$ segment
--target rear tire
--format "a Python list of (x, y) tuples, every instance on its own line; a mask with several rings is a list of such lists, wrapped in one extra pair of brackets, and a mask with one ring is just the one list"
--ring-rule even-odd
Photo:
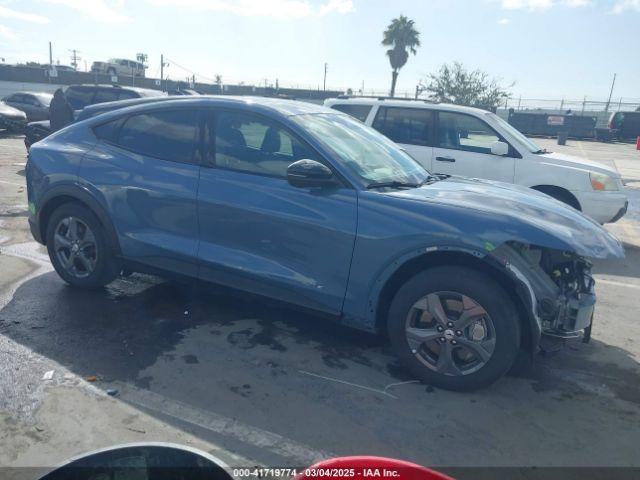
[(488, 386), (504, 375), (513, 365), (519, 350), (520, 342), (520, 323), (517, 309), (504, 289), (487, 275), (469, 268), (454, 266), (442, 266), (426, 270), (409, 279), (398, 291), (392, 301), (387, 321), (388, 334), (395, 351), (402, 363), (420, 380), (444, 389), (460, 391), (470, 391)]
[(48, 222), (46, 237), (47, 250), (51, 261), (56, 271), (60, 277), (72, 286), (85, 289), (96, 289), (102, 287), (115, 279), (119, 272), (118, 263), (109, 245), (105, 231), (95, 214), (84, 206), (74, 203), (67, 203), (57, 208), (52, 214)]

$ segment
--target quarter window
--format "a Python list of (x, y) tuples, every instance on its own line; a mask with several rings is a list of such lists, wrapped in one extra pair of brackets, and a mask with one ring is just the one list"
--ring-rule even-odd
[[(135, 115), (126, 119), (120, 130), (115, 143), (121, 147), (143, 155), (178, 162), (192, 162), (198, 133), (198, 114), (196, 110), (175, 110), (173, 111), (160, 111)], [(105, 128), (104, 135), (109, 135), (109, 130)]]
[(433, 111), (426, 109), (416, 108), (380, 107), (373, 124), (373, 128), (379, 131), (392, 140), (397, 143), (421, 146), (428, 146), (432, 145), (431, 136), (433, 121)]
[(214, 138), (214, 153), (216, 166), (223, 168), (257, 174), (281, 177), (286, 177), (287, 166), (298, 160), (316, 158), (309, 147), (305, 145), (281, 126), (264, 118), (248, 114), (231, 112), (220, 112), (215, 115)]
[(348, 104), (339, 104), (330, 106), (332, 109), (337, 110), (350, 115), (362, 122), (365, 122), (372, 107), (373, 106), (368, 105)]
[(439, 112), (438, 137), (438, 143), (441, 148), (469, 151), (474, 152), (491, 154), (491, 143), (501, 140), (494, 130), (481, 120), (475, 117), (470, 115), (451, 112)]

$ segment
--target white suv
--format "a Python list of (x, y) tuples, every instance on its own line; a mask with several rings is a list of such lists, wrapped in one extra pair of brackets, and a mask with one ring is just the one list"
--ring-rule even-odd
[(542, 149), (508, 123), (493, 113), (474, 108), (421, 101), (349, 97), (325, 100), (325, 106), (350, 114), (398, 143), (430, 172), (486, 179), (523, 185), (545, 193), (576, 208), (600, 223), (615, 222), (627, 212), (628, 202), (620, 176), (613, 168), (581, 158), (547, 151)]

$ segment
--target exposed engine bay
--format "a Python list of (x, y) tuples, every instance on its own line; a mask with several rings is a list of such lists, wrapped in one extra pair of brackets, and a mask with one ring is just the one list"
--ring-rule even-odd
[(515, 243), (502, 245), (491, 253), (491, 257), (514, 275), (523, 287), (542, 334), (563, 338), (578, 337), (583, 330), (585, 342), (589, 340), (592, 317), (596, 300), (594, 288), (595, 282), (591, 274), (591, 262), (575, 253)]

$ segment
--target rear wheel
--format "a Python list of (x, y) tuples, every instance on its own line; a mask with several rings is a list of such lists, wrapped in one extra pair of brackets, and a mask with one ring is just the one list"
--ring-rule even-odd
[(390, 307), (387, 325), (392, 344), (401, 361), (422, 381), (442, 388), (462, 391), (473, 390), (490, 385), (508, 371), (513, 364), (519, 350), (520, 326), (517, 311), (507, 293), (486, 274), (463, 267), (436, 267), (420, 273), (405, 283), (396, 294)]
[(56, 271), (62, 279), (73, 286), (90, 289), (102, 287), (115, 279), (118, 273), (117, 263), (113, 254), (110, 250), (103, 227), (93, 213), (84, 206), (76, 204), (64, 204), (54, 211), (48, 223), (47, 234), (47, 247), (50, 259)]

